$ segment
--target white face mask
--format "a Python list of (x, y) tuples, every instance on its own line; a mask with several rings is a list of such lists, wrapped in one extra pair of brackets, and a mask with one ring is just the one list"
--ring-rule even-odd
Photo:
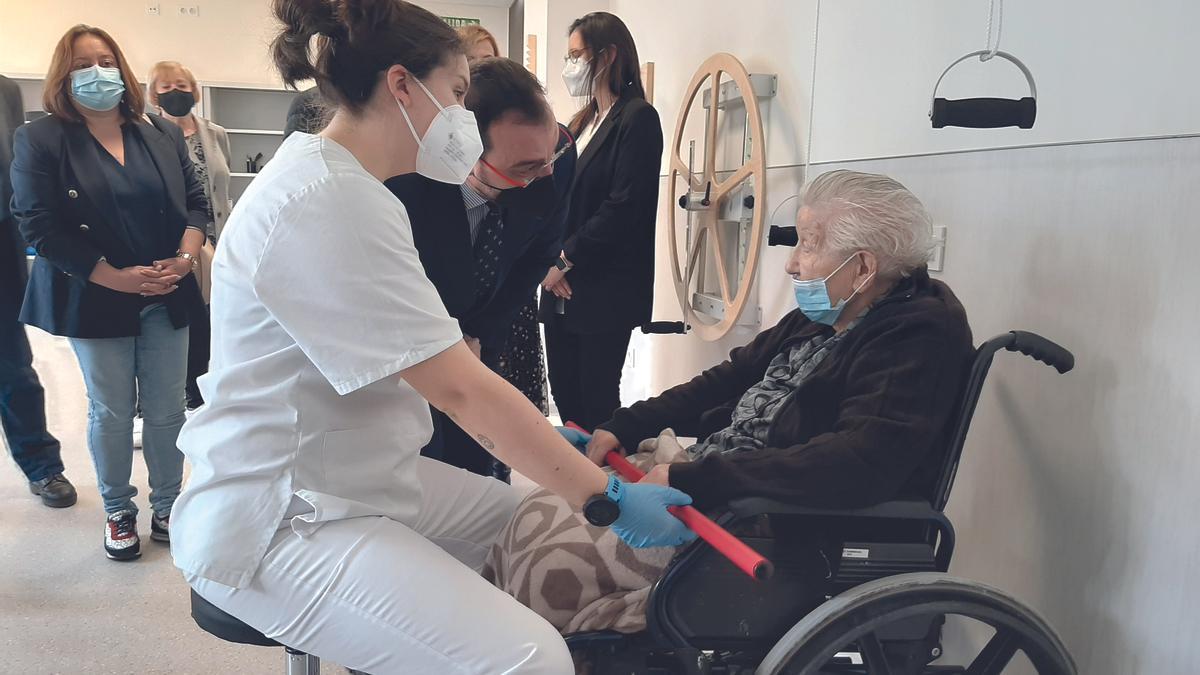
[(483, 145), (474, 114), (457, 104), (443, 107), (422, 83), (413, 76), (414, 80), (440, 111), (430, 124), (423, 137), (418, 135), (405, 108), (397, 98), (397, 103), (411, 132), (419, 147), (416, 162), (416, 172), (435, 181), (453, 184), (463, 184), (483, 152)]
[(576, 97), (590, 96), (592, 93), (588, 76), (590, 61), (584, 61), (577, 58), (566, 62), (562, 74), (563, 80), (567, 87), (569, 95)]

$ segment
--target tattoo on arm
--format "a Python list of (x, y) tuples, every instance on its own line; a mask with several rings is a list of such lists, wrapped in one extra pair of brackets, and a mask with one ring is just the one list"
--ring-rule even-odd
[(489, 452), (495, 449), (495, 445), (493, 441), (487, 437), (483, 435), (477, 435), (476, 439), (482, 447), (489, 451)]

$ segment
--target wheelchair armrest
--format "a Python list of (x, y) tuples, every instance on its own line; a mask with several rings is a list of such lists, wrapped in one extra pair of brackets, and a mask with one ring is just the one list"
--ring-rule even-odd
[(730, 501), (728, 505), (731, 512), (738, 518), (745, 518), (760, 515), (791, 515), (874, 518), (912, 520), (945, 520), (944, 515), (932, 508), (926, 501), (894, 501), (857, 509), (828, 509), (800, 506), (758, 497), (751, 497)]
[(937, 553), (939, 570), (947, 571), (955, 542), (954, 528), (944, 513), (935, 509), (927, 502), (919, 500), (886, 502), (869, 507), (854, 509), (825, 509), (793, 505), (764, 498), (750, 497), (730, 501), (728, 505), (730, 514), (737, 520), (762, 515), (793, 515), (824, 518), (857, 518), (919, 522), (931, 525), (937, 529), (942, 538)]

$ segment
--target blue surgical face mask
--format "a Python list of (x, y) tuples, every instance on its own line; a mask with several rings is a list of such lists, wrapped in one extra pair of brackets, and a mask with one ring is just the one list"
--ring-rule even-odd
[(106, 68), (95, 65), (71, 72), (72, 95), (77, 103), (90, 110), (100, 112), (110, 111), (119, 104), (125, 94), (125, 87), (119, 68)]
[(849, 257), (831, 273), (827, 277), (809, 280), (800, 280), (792, 279), (795, 297), (798, 307), (805, 316), (814, 322), (830, 326), (835, 324), (848, 302), (852, 298), (870, 281), (870, 277), (857, 287), (848, 298), (842, 299), (834, 306), (828, 291), (827, 281), (859, 254), (855, 253)]

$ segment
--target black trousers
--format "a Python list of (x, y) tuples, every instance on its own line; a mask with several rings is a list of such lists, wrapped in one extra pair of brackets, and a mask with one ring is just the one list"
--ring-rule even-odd
[(32, 365), (32, 354), (24, 326), (12, 317), (1, 317), (0, 322), (0, 418), (9, 448), (15, 461), (31, 482), (63, 472), (60, 443), (47, 429), (43, 388)]
[(611, 419), (613, 413), (621, 406), (620, 393), (621, 375), (633, 329), (594, 334), (580, 334), (567, 331), (558, 316), (545, 323), (548, 374), (551, 391), (561, 419), (565, 422), (572, 421), (589, 430)]
[(207, 373), (210, 359), (211, 324), (208, 307), (191, 312), (189, 319), (189, 337), (187, 363), (186, 396), (187, 408), (196, 408), (204, 403), (196, 382), (197, 378)]

